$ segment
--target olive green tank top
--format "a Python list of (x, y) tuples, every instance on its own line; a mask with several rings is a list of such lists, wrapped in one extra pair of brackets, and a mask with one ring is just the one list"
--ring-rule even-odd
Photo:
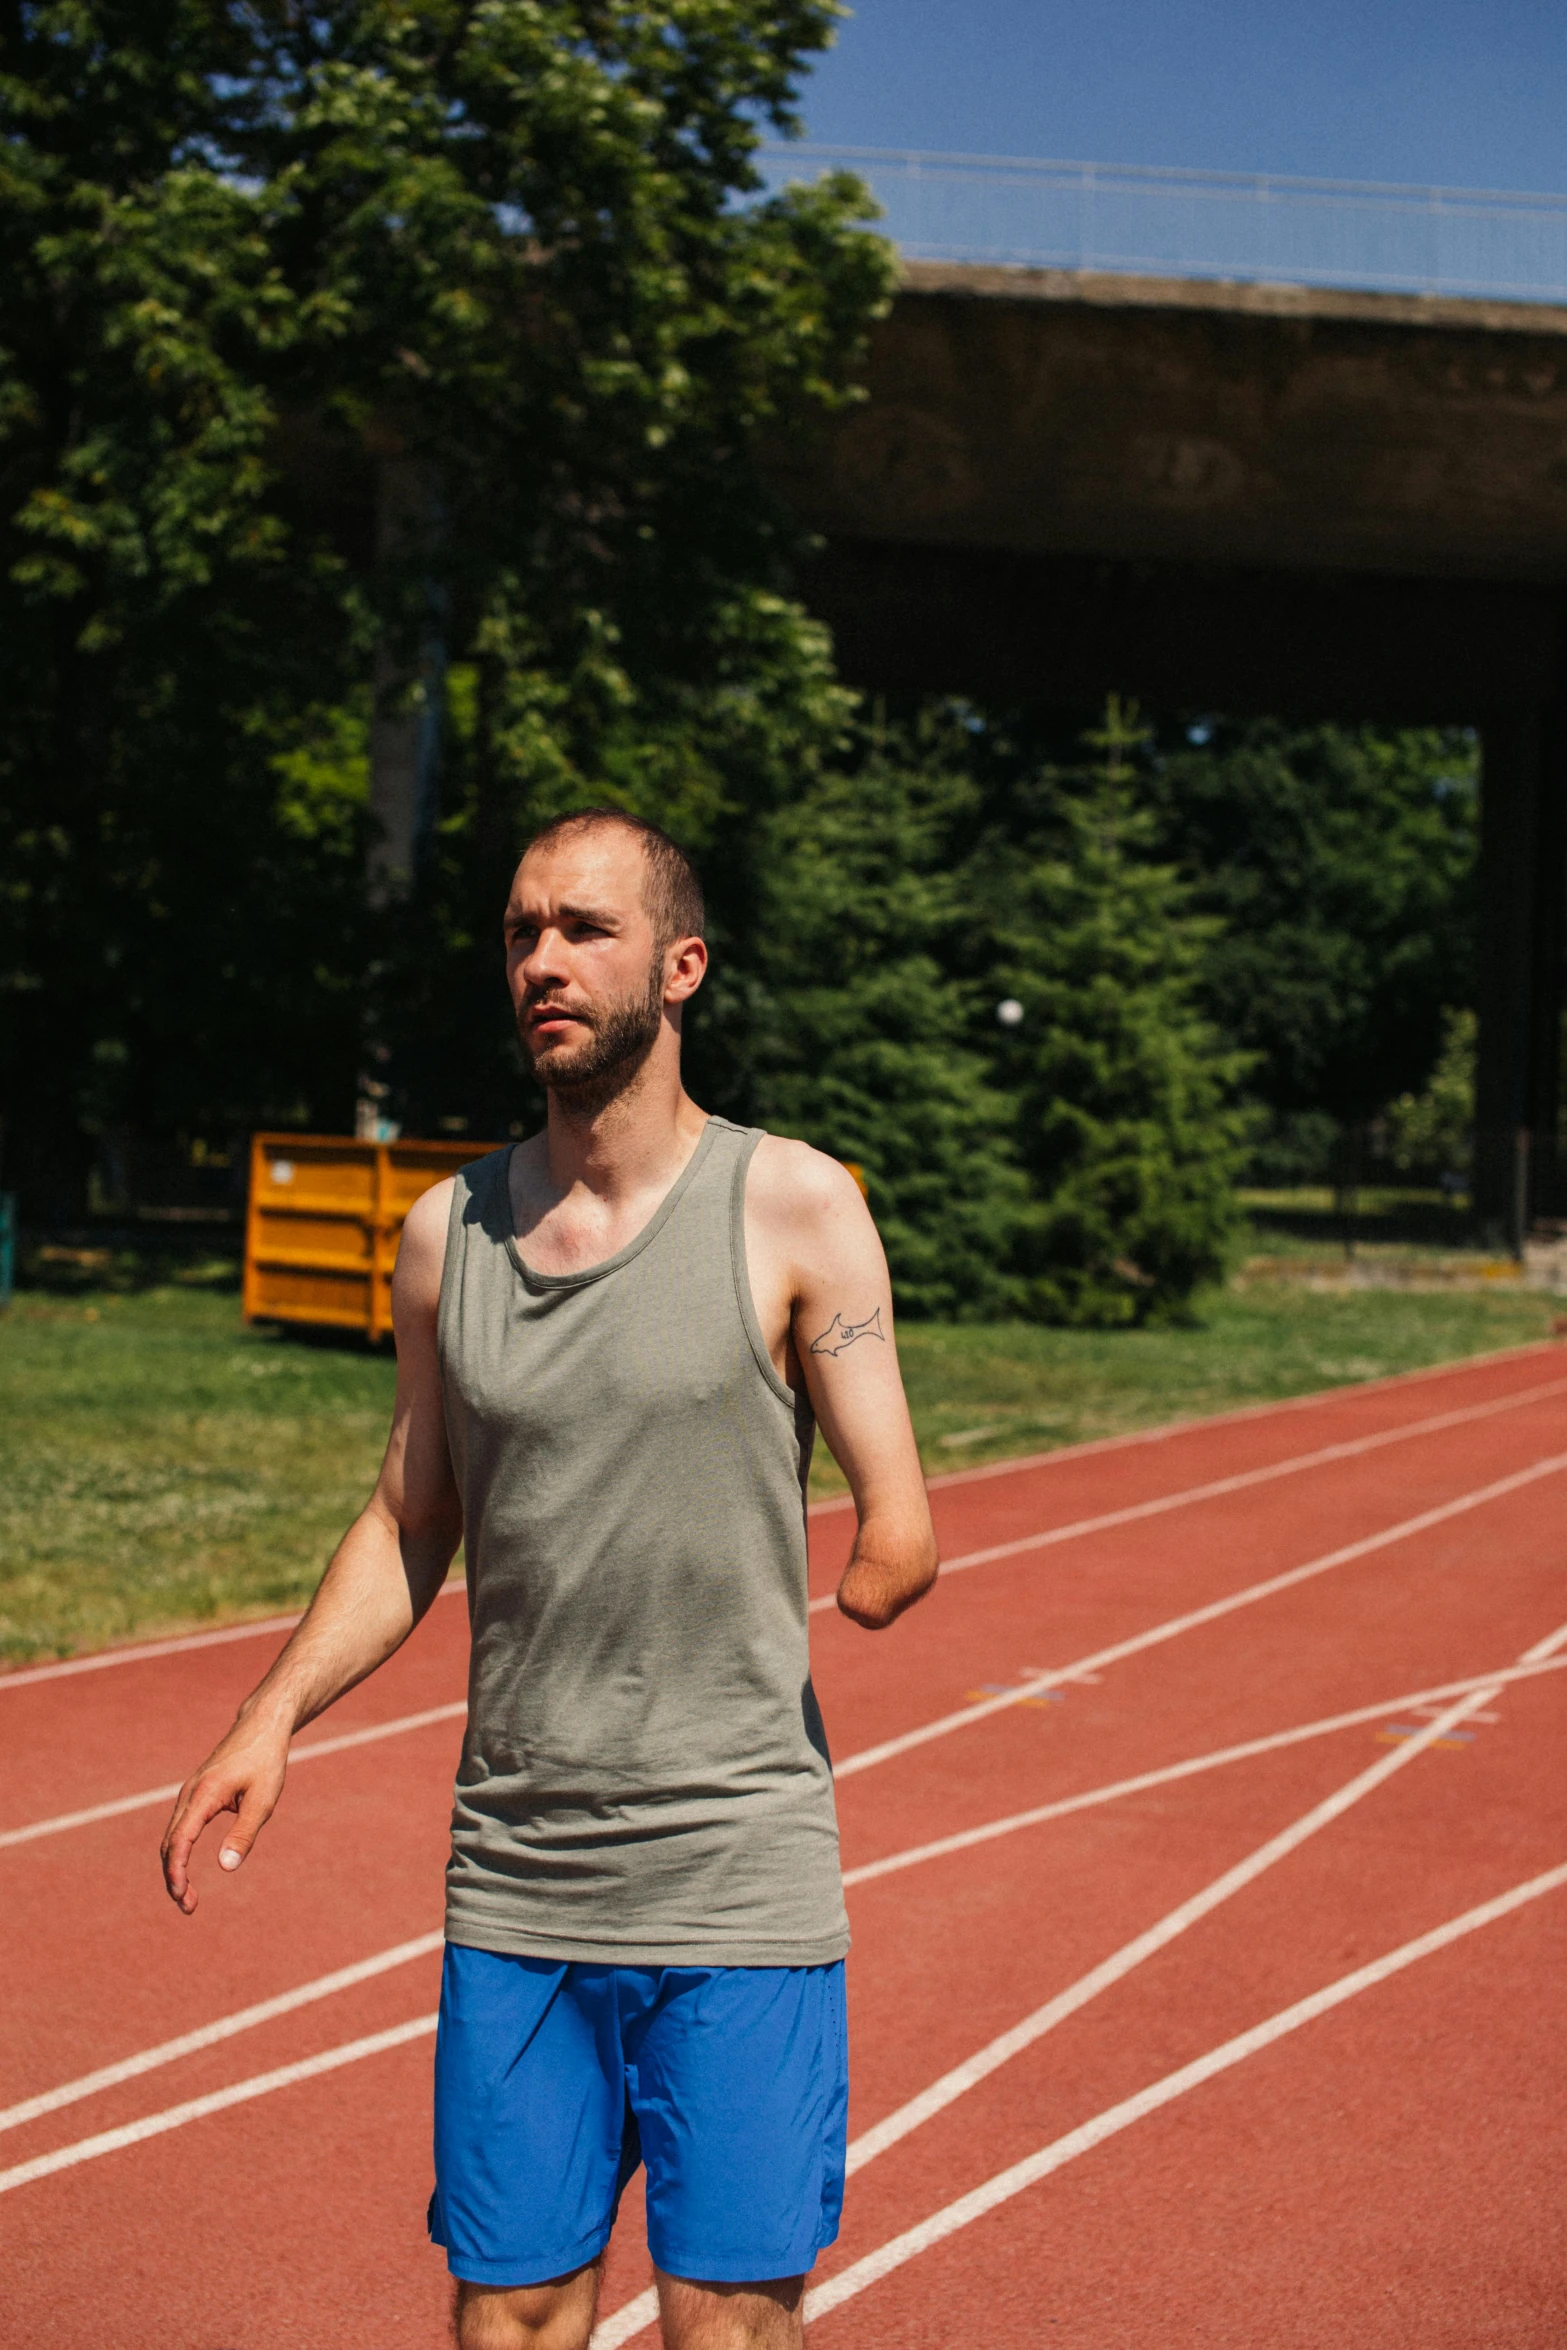
[(805, 1488), (815, 1424), (807, 1400), (778, 1378), (757, 1320), (747, 1273), (743, 1216), (746, 1169), (760, 1134), (712, 1117), (686, 1166), (643, 1231), (609, 1260), (580, 1272), (546, 1275), (528, 1267), (513, 1235), (505, 1149), (457, 1175), (439, 1303), (438, 1338), (446, 1427), (465, 1518), (471, 1645), (468, 1725), (455, 1792), (446, 1931), (452, 1942), (507, 1953), (620, 1965), (817, 1965), (847, 1949), (830, 1760), (808, 1668)]

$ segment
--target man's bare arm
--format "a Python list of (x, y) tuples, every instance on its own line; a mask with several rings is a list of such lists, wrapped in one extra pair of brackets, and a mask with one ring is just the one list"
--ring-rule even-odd
[(836, 1596), (841, 1611), (866, 1628), (881, 1630), (932, 1586), (937, 1572), (937, 1546), (896, 1353), (890, 1280), (880, 1239), (858, 1186), (843, 1166), (806, 1146), (769, 1137), (757, 1148), (750, 1190), (774, 1248), (786, 1249), (792, 1267), (794, 1347), (822, 1433), (851, 1486), (858, 1520), (855, 1544)]
[(435, 1334), (451, 1183), (447, 1180), (422, 1196), (406, 1219), (393, 1282), (393, 1313), (398, 1352), (396, 1403), (387, 1451), (373, 1495), (340, 1544), (300, 1625), (208, 1760), (181, 1790), (161, 1846), (166, 1889), (187, 1916), (198, 1904), (188, 1873), (192, 1850), (209, 1821), (223, 1813), (237, 1813), (218, 1856), (224, 1869), (237, 1869), (278, 1802), (285, 1778), (292, 1734), (383, 1663), (405, 1640), (438, 1593), (462, 1535), (461, 1510), (445, 1438)]

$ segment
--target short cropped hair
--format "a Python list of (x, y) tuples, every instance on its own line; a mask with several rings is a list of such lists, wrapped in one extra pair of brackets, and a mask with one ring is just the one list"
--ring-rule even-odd
[(659, 825), (617, 807), (594, 805), (555, 817), (530, 838), (523, 853), (576, 832), (611, 826), (635, 836), (642, 849), (645, 868), (643, 899), (661, 949), (679, 938), (704, 935), (705, 905), (702, 887), (693, 864), (677, 843)]

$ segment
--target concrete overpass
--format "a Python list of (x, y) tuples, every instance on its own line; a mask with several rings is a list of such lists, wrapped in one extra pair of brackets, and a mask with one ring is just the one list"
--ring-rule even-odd
[(1484, 757), (1478, 1201), (1489, 1221), (1510, 1227), (1519, 1207), (1520, 1134), (1530, 1135), (1528, 1206), (1537, 1215), (1567, 1209), (1558, 1165), (1567, 831), (1567, 306), (939, 263), (912, 263), (868, 356), (866, 402), (780, 471), (781, 487), (825, 542), (804, 592), (835, 633), (842, 672), (856, 684), (900, 694), (945, 691), (1079, 708), (1116, 689), (1158, 709), (1477, 725)]

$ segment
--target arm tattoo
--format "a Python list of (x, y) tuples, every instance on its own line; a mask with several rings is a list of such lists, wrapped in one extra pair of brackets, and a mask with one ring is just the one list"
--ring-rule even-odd
[(880, 1325), (880, 1307), (858, 1325), (848, 1325), (840, 1312), (836, 1312), (830, 1326), (811, 1343), (810, 1352), (814, 1355), (826, 1354), (836, 1356), (862, 1338), (869, 1336), (882, 1341), (885, 1336)]

